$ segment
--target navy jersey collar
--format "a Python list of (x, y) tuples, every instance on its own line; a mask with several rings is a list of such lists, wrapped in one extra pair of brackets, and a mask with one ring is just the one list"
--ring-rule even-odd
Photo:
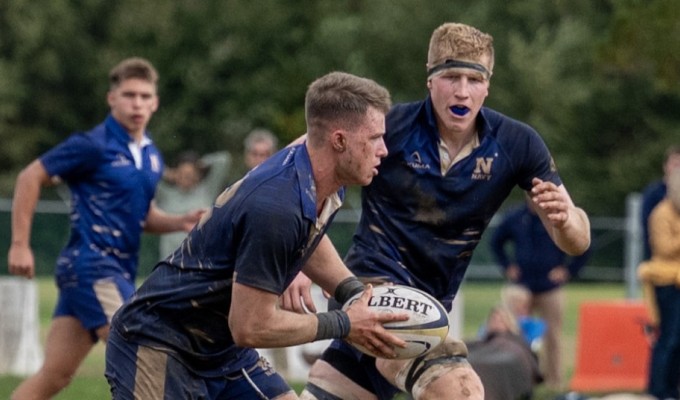
[[(117, 142), (126, 145), (134, 140), (132, 138), (124, 127), (109, 113), (105, 121), (106, 129), (113, 134), (113, 136)], [(140, 144), (140, 148), (152, 143), (146, 132), (145, 132), (142, 140)]]
[[(291, 151), (295, 165), (296, 172), (298, 176), (300, 195), (302, 203), (303, 216), (312, 221), (316, 221), (317, 217), (316, 213), (317, 193), (310, 159), (305, 143), (291, 148)], [(341, 200), (344, 198), (344, 188), (340, 188), (337, 193)]]
[(292, 148), (291, 151), (295, 151), (294, 158), (295, 167), (298, 177), (300, 196), (302, 203), (303, 216), (313, 221), (316, 221), (316, 190), (311, 163), (305, 144), (301, 144)]

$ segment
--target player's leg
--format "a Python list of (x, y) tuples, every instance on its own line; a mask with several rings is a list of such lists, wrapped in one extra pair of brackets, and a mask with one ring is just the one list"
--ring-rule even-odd
[(304, 400), (368, 399), (389, 399), (400, 390), (411, 394), (415, 400), (433, 399), (470, 400), (484, 400), (484, 392), (481, 380), (466, 360), (467, 350), (464, 343), (447, 338), (447, 342), (424, 357), (420, 357), (412, 360), (399, 360), (375, 359), (364, 356), (353, 358), (351, 353), (339, 351), (336, 341), (311, 368), (307, 384), (300, 398)]
[(480, 378), (467, 361), (467, 348), (463, 343), (452, 338), (448, 337), (445, 343), (426, 355), (410, 360), (397, 360), (377, 359), (376, 364), (378, 369), (385, 378), (401, 390), (410, 394), (416, 400), (434, 400), (438, 399), (457, 400), (484, 400), (484, 389)]
[(54, 318), (50, 327), (45, 344), (45, 359), (43, 365), (37, 373), (21, 383), (12, 395), (12, 400), (18, 400), (29, 399), (34, 400), (51, 398), (69, 384), (78, 367), (94, 345), (91, 335), (76, 318), (69, 316), (59, 316)]
[(248, 368), (243, 368), (239, 371), (228, 376), (226, 384), (223, 384), (223, 379), (213, 379), (210, 384), (214, 387), (218, 387), (219, 391), (212, 390), (213, 395), (209, 398), (220, 399), (227, 398), (233, 400), (267, 399), (274, 400), (297, 400), (298, 396), (281, 375), (278, 374), (266, 358), (260, 357), (255, 364)]
[[(357, 399), (376, 400), (380, 398), (392, 398), (394, 394), (398, 393), (398, 389), (389, 384), (375, 368), (375, 359), (364, 355), (342, 340), (335, 340), (313, 364), (310, 369), (306, 386), (299, 398), (305, 400), (322, 400)], [(388, 390), (381, 396), (375, 390)]]
[(375, 394), (358, 384), (338, 370), (328, 362), (322, 359), (317, 359), (310, 369), (307, 383), (303, 391), (300, 396), (300, 400), (329, 400), (354, 399), (377, 400), (378, 398)]
[(543, 338), (541, 356), (544, 361), (542, 367), (544, 379), (544, 383), (549, 387), (558, 390), (562, 390), (562, 359), (561, 336), (565, 303), (565, 297), (564, 292), (560, 287), (553, 290), (539, 294), (533, 295), (533, 305), (539, 316), (545, 320), (546, 324), (546, 331)]

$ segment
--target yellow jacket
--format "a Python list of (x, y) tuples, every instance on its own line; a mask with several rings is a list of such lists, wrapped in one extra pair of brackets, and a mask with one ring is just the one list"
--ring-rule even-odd
[(649, 261), (641, 263), (638, 269), (638, 276), (643, 284), (643, 296), (650, 311), (651, 318), (653, 323), (658, 323), (658, 316), (653, 288), (655, 286), (675, 285), (680, 287), (680, 214), (674, 207), (669, 199), (665, 198), (655, 207), (650, 216), (648, 224), (652, 256)]

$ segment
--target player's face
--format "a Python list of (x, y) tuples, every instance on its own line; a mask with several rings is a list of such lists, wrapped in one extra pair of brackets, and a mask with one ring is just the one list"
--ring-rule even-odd
[(385, 131), (385, 115), (377, 109), (371, 107), (367, 112), (364, 122), (353, 132), (349, 132), (347, 136), (346, 150), (339, 154), (342, 156), (339, 164), (339, 180), (342, 185), (356, 184), (364, 186), (370, 184), (374, 176), (378, 175), (378, 167), (382, 158), (387, 156), (388, 152), (383, 139)]
[(451, 133), (468, 133), (475, 129), (475, 119), (488, 94), (489, 82), (480, 72), (471, 69), (453, 68), (442, 71), (428, 80), (428, 86), (434, 107), (440, 131)]
[(116, 87), (109, 91), (107, 98), (113, 117), (134, 137), (139, 138), (143, 133), (153, 114), (157, 110), (158, 104), (158, 100), (155, 85), (147, 81), (141, 79), (131, 78), (123, 81)]
[(680, 169), (680, 155), (677, 154), (673, 154), (669, 156), (664, 165), (664, 172), (666, 176), (670, 176), (671, 172), (675, 170), (676, 169)]

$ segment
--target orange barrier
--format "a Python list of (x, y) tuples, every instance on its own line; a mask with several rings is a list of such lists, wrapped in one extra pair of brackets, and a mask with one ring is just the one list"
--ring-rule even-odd
[(650, 344), (644, 333), (644, 325), (648, 318), (647, 310), (641, 301), (608, 301), (606, 302), (590, 302), (581, 304), (580, 309), (577, 342), (577, 350), (574, 374), (570, 384), (572, 390), (586, 392), (631, 391), (642, 391), (646, 388), (648, 366), (650, 354)]

